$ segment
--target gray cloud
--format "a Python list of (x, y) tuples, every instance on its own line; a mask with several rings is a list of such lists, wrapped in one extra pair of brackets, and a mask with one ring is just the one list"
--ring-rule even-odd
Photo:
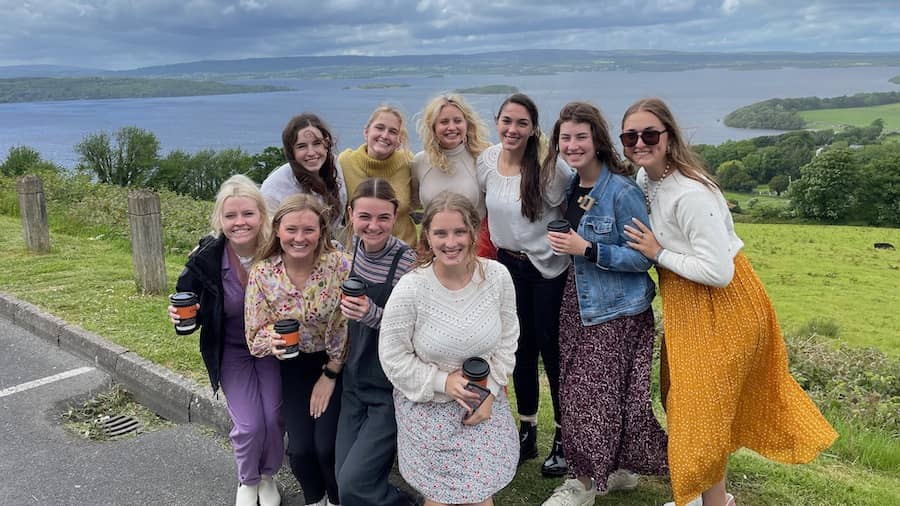
[(0, 65), (44, 63), (118, 69), (195, 60), (277, 56), (341, 54), (386, 55), (425, 53), (460, 53), (533, 48), (608, 49), (667, 49), (687, 51), (890, 51), (900, 47), (900, 5), (894, 0), (850, 2), (835, 0), (786, 1), (748, 0), (692, 0), (610, 1), (572, 0), (554, 6), (544, 0), (491, 1), (469, 0), (195, 0), (0, 0)]

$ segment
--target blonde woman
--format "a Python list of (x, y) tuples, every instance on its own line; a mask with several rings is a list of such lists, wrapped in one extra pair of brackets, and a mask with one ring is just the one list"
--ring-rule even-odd
[[(288, 455), (292, 471), (301, 486), (307, 505), (321, 506), (341, 504), (335, 474), (335, 441), (340, 408), (341, 374), (347, 351), (347, 319), (340, 311), (341, 285), (351, 270), (350, 259), (345, 253), (335, 250), (329, 237), (329, 216), (319, 199), (311, 195), (297, 194), (284, 200), (274, 215), (272, 226), (274, 233), (259, 255), (260, 259), (250, 271), (246, 294), (245, 311), (247, 345), (253, 355), (261, 357), (274, 356), (280, 359), (283, 397), (283, 413), (288, 435)], [(274, 329), (276, 321), (295, 318), (299, 323), (299, 356), (283, 360), (285, 342)]]
[[(257, 248), (268, 240), (271, 230), (263, 197), (253, 181), (242, 175), (235, 175), (224, 182), (219, 190), (210, 220), (212, 233), (201, 239), (199, 245), (190, 255), (183, 271), (176, 282), (176, 290), (194, 292), (199, 297), (200, 350), (214, 393), (220, 386), (225, 393), (229, 414), (234, 423), (230, 436), (237, 466), (239, 484), (236, 495), (236, 506), (274, 506), (280, 503), (280, 495), (273, 478), (281, 466), (284, 451), (281, 415), (282, 395), (279, 365), (273, 357), (256, 358), (248, 352), (245, 339), (244, 312), (245, 290), (252, 260)], [(177, 322), (178, 316), (170, 305), (170, 317)]]
[(410, 215), (410, 211), (419, 207), (417, 182), (412, 176), (411, 167), (412, 154), (406, 147), (408, 143), (408, 134), (405, 117), (401, 111), (395, 107), (384, 105), (375, 109), (369, 118), (363, 131), (365, 142), (356, 149), (348, 149), (342, 152), (338, 159), (344, 175), (348, 195), (352, 195), (360, 183), (369, 178), (376, 177), (387, 180), (395, 190), (399, 204), (393, 234), (414, 248), (416, 241), (416, 227)]
[(419, 187), (419, 200), (424, 207), (439, 193), (446, 190), (461, 194), (473, 202), (482, 220), (477, 246), (479, 257), (496, 258), (496, 251), (491, 243), (487, 228), (484, 195), (479, 186), (476, 169), (476, 161), (479, 155), (490, 146), (487, 128), (475, 111), (461, 96), (451, 94), (436, 97), (427, 104), (418, 125), (419, 134), (423, 144), (423, 151), (416, 154), (413, 160), (413, 176)]
[[(459, 504), (492, 506), (492, 496), (510, 482), (515, 475), (518, 459), (518, 446), (514, 423), (504, 388), (513, 369), (519, 328), (516, 316), (514, 287), (509, 274), (497, 261), (476, 257), (475, 245), (479, 220), (474, 205), (465, 197), (447, 191), (435, 197), (425, 209), (417, 267), (402, 277), (389, 298), (382, 317), (379, 356), (385, 374), (394, 386), (400, 472), (408, 483), (424, 495), (428, 506)], [(478, 406), (479, 396), (468, 389), (461, 368), (464, 360), (479, 356), (489, 364), (484, 401)]]

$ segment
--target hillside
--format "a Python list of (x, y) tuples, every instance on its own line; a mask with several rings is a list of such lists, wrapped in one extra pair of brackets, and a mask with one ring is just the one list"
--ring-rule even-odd
[(177, 80), (173, 79), (82, 77), (56, 78), (34, 77), (23, 78), (0, 79), (0, 103), (129, 98), (167, 97), (268, 92), (286, 89), (268, 85), (237, 85), (208, 81)]

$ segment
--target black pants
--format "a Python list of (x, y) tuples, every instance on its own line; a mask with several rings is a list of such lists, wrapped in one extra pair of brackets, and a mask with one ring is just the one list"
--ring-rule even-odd
[(541, 357), (548, 380), (556, 424), (561, 422), (559, 394), (559, 318), (563, 292), (568, 274), (564, 272), (555, 278), (545, 279), (529, 260), (516, 258), (502, 250), (498, 251), (498, 259), (510, 272), (516, 291), (517, 312), (520, 328), (520, 333), (513, 376), (518, 415), (532, 416), (538, 412), (539, 398), (538, 357)]
[(310, 416), (310, 400), (313, 387), (322, 375), (322, 366), (329, 360), (325, 351), (317, 353), (301, 353), (295, 358), (281, 361), (281, 370), (283, 397), (283, 413), (288, 436), (287, 452), (292, 472), (302, 488), (306, 505), (320, 501), (326, 493), (331, 503), (340, 504), (335, 472), (335, 443), (342, 391), (341, 377), (337, 378), (335, 387), (325, 412), (317, 419)]

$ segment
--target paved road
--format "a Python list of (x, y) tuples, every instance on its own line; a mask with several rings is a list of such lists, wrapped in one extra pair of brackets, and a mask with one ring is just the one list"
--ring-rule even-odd
[[(111, 377), (86, 362), (11, 324), (9, 320), (0, 316), (0, 477), (0, 505), (224, 505), (233, 504), (236, 482), (235, 465), (230, 451), (221, 441), (197, 425), (182, 424), (119, 441), (95, 442), (83, 439), (67, 431), (61, 424), (59, 415), (73, 399), (85, 399), (109, 386)], [(72, 376), (29, 388), (37, 380), (59, 378), (60, 374)], [(288, 498), (284, 504), (302, 503)]]

